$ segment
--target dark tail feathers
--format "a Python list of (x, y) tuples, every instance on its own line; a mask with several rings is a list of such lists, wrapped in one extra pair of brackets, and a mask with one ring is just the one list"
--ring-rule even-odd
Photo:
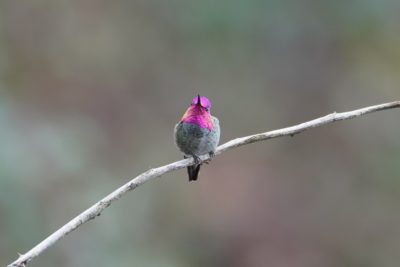
[(198, 176), (200, 168), (201, 165), (199, 164), (200, 165), (196, 165), (188, 166), (187, 169), (188, 174), (189, 178), (189, 181), (196, 181), (198, 178)]

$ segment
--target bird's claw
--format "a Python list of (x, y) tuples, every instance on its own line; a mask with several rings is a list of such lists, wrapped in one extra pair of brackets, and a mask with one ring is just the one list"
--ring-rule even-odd
[(208, 153), (209, 157), (208, 159), (204, 161), (205, 164), (209, 164), (214, 157), (215, 156), (215, 152), (213, 151), (211, 151)]
[(199, 157), (196, 155), (192, 155), (194, 162), (195, 166), (196, 165), (200, 164), (201, 160), (200, 157)]
[[(209, 158), (203, 161), (203, 163), (208, 164), (209, 164), (215, 155), (215, 153), (216, 152), (212, 151), (208, 153), (209, 157)], [(202, 164), (201, 161), (200, 157), (199, 156), (192, 154), (194, 155), (190, 155), (193, 157), (194, 163), (196, 165)], [(184, 156), (184, 158), (189, 158), (186, 156)]]

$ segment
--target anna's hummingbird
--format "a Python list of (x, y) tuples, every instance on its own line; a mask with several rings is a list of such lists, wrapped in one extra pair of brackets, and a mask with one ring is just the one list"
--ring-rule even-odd
[(206, 97), (198, 95), (192, 101), (190, 105), (179, 122), (175, 127), (175, 141), (178, 147), (184, 154), (184, 158), (193, 157), (196, 164), (191, 166), (187, 167), (189, 177), (189, 181), (193, 181), (197, 180), (198, 174), (200, 169), (199, 156), (208, 153), (212, 157), (219, 142), (220, 136), (220, 128), (218, 119), (210, 114), (211, 102)]

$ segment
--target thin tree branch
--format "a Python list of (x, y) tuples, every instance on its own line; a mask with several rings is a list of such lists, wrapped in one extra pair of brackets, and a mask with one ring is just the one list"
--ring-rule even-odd
[[(83, 224), (99, 216), (103, 210), (110, 206), (113, 202), (119, 199), (128, 192), (150, 180), (161, 176), (167, 173), (184, 168), (193, 164), (193, 159), (189, 158), (171, 163), (167, 165), (156, 168), (152, 168), (136, 177), (111, 193), (95, 204), (83, 212), (63, 226), (26, 253), (19, 256), (19, 258), (7, 267), (20, 267), (24, 266), (33, 259), (38, 256), (62, 238), (76, 229)], [(334, 113), (306, 122), (294, 126), (234, 139), (218, 147), (215, 153), (217, 155), (232, 149), (245, 145), (274, 138), (285, 136), (293, 136), (306, 130), (324, 125), (332, 122), (350, 119), (370, 113), (385, 110), (396, 108), (400, 108), (400, 100), (395, 102), (387, 103), (363, 108), (347, 112), (339, 113)], [(200, 157), (202, 161), (206, 160), (210, 157), (207, 155)]]

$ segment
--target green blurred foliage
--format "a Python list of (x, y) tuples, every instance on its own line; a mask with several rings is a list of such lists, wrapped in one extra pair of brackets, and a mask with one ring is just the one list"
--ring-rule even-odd
[[(213, 112), (221, 121), (223, 142), (236, 137), (286, 126), (335, 111), (341, 111), (398, 99), (400, 88), (400, 2), (368, 0), (336, 1), (69, 1), (6, 1), (0, 4), (0, 266), (6, 265), (94, 202), (143, 171), (182, 158), (172, 139), (173, 128), (193, 96), (199, 93), (213, 100)], [(185, 171), (175, 172), (141, 187), (111, 206), (99, 218), (70, 235), (32, 262), (30, 266), (301, 266), (397, 266), (399, 261), (400, 237), (400, 151), (398, 111), (394, 110), (313, 130), (290, 139), (281, 139), (244, 147), (216, 158), (213, 163), (203, 168), (198, 182), (188, 184)]]

